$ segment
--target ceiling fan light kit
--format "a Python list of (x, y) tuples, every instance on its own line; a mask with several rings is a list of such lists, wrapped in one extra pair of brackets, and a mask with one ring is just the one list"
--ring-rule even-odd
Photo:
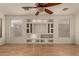
[(45, 11), (45, 7), (38, 7), (38, 11), (41, 12)]

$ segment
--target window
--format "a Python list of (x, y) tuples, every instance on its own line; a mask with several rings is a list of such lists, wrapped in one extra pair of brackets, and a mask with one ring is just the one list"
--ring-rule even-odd
[(60, 24), (58, 25), (59, 27), (58, 29), (59, 33), (59, 37), (70, 37), (70, 24)]
[(22, 35), (22, 21), (20, 20), (11, 20), (11, 36), (14, 37), (21, 37)]

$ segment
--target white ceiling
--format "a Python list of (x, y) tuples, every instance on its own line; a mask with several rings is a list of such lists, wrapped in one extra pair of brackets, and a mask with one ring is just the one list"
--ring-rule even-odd
[[(33, 9), (27, 10), (26, 11), (23, 9), (21, 8), (24, 7), (30, 7), (28, 6), (32, 7), (33, 6), (34, 7), (35, 6), (34, 3), (0, 3), (0, 12), (6, 15), (34, 15), (36, 13), (37, 9)], [(52, 15), (73, 15), (77, 13), (79, 13), (79, 3), (64, 3), (53, 7), (49, 7), (47, 8), (51, 10), (55, 13)], [(50, 15), (44, 12), (39, 14), (42, 15)], [(62, 11), (63, 8), (70, 8), (66, 11)]]

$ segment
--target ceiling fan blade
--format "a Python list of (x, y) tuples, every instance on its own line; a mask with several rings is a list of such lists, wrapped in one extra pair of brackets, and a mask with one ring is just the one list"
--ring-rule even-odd
[(49, 3), (44, 6), (46, 7), (48, 7), (55, 6), (63, 3)]
[(33, 8), (38, 8), (36, 7), (21, 7), (25, 10)]
[(36, 7), (21, 7), (24, 8), (38, 8)]
[(45, 12), (49, 14), (50, 14), (54, 13), (48, 9), (45, 9)]
[(37, 16), (39, 13), (39, 11), (37, 11), (35, 15)]

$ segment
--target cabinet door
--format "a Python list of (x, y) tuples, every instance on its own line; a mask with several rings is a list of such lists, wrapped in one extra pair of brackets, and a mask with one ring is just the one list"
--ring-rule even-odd
[(53, 28), (54, 30), (53, 25), (53, 24), (48, 24), (48, 33), (53, 33)]
[(26, 33), (32, 33), (32, 24), (26, 24)]

